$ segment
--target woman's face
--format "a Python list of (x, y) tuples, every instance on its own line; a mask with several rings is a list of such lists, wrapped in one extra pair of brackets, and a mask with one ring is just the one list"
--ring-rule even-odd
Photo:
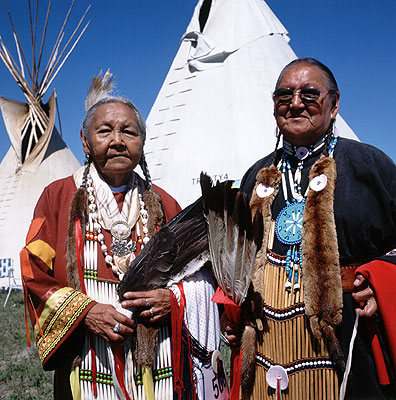
[(143, 144), (141, 133), (138, 126), (136, 115), (133, 109), (125, 104), (117, 102), (111, 102), (100, 105), (95, 111), (90, 122), (87, 136), (81, 135), (84, 151), (91, 156), (96, 167), (108, 184), (115, 186), (120, 186), (128, 182), (130, 174), (138, 164), (142, 154)]
[(328, 83), (326, 75), (318, 67), (302, 62), (290, 67), (285, 71), (278, 84), (277, 88), (288, 88), (295, 91), (304, 88), (314, 88), (318, 89), (322, 92), (316, 102), (304, 103), (298, 94), (294, 93), (292, 101), (284, 103), (274, 101), (274, 114), (279, 130), (283, 134), (285, 139), (291, 143), (298, 146), (307, 145), (314, 143), (322, 137), (337, 114), (339, 106), (339, 93), (333, 94), (328, 93)]

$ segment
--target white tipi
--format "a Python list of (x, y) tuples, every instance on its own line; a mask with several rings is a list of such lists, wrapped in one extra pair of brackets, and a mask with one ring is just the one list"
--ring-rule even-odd
[[(199, 0), (191, 21), (181, 40), (180, 48), (148, 117), (148, 134), (145, 149), (153, 181), (169, 192), (184, 206), (195, 200), (200, 194), (199, 178), (201, 170), (205, 170), (215, 180), (233, 179), (237, 181), (251, 164), (272, 151), (275, 145), (275, 125), (271, 93), (281, 69), (296, 56), (288, 44), (289, 40), (288, 32), (263, 0)], [(341, 136), (356, 138), (353, 132), (339, 116), (336, 123)]]
[[(72, 8), (72, 4), (66, 17), (51, 55), (40, 81), (39, 70), (51, 2), (49, 3), (38, 59), (34, 53), (35, 43), (32, 43), (33, 51), (32, 69), (28, 66), (6, 2), (5, 2), (12, 24), (19, 62), (18, 65), (0, 37), (0, 57), (22, 90), (28, 104), (23, 103), (0, 97), (0, 106), (7, 131), (11, 141), (11, 146), (0, 165), (0, 287), (21, 286), (19, 259), (19, 252), (23, 246), (33, 213), (34, 207), (44, 187), (53, 181), (71, 174), (79, 167), (79, 163), (65, 143), (54, 126), (56, 114), (56, 95), (55, 90), (46, 105), (42, 103), (43, 96), (88, 25), (87, 23), (71, 46), (70, 45), (86, 15), (88, 8), (67, 43), (60, 49), (66, 24)], [(36, 38), (36, 23), (30, 19), (31, 30)], [(30, 77), (31, 85), (27, 81), (26, 76)]]

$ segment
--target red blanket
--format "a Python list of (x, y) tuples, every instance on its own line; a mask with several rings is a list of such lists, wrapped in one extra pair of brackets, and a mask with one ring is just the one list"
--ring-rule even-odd
[[(375, 260), (363, 265), (357, 269), (356, 273), (361, 274), (368, 280), (375, 294), (385, 330), (385, 333), (388, 343), (394, 371), (396, 371), (396, 319), (393, 312), (396, 308), (396, 297), (395, 293), (396, 285), (396, 265), (380, 260)], [(379, 344), (378, 337), (374, 336), (372, 345), (378, 372), (379, 380), (381, 384), (389, 384), (389, 380), (384, 361), (383, 355)]]

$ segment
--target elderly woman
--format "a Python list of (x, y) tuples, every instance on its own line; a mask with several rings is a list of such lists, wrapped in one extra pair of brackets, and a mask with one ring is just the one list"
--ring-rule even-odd
[[(275, 117), (278, 129), (278, 145), (282, 135), (283, 147), (255, 163), (246, 173), (241, 184), (241, 190), (251, 195), (251, 211), (262, 210), (264, 224), (264, 236), (263, 245), (257, 257), (253, 281), (254, 316), (250, 322), (256, 334), (257, 346), (255, 374), (242, 373), (243, 391), (245, 395), (252, 386), (251, 399), (275, 398), (277, 378), (281, 376), (281, 386), (285, 399), (337, 399), (348, 353), (357, 309), (362, 317), (354, 344), (351, 372), (347, 378), (346, 398), (385, 398), (392, 390), (391, 385), (396, 361), (395, 324), (388, 314), (395, 302), (389, 282), (396, 278), (396, 267), (390, 258), (374, 261), (396, 247), (396, 166), (386, 155), (374, 147), (351, 140), (337, 137), (334, 125), (339, 106), (339, 91), (333, 75), (327, 67), (313, 59), (299, 59), (288, 64), (280, 74), (273, 95)], [(249, 345), (244, 335), (241, 345)]]
[[(121, 307), (117, 300), (116, 288), (131, 261), (161, 226), (180, 211), (180, 207), (170, 195), (151, 183), (143, 151), (145, 136), (145, 124), (139, 112), (129, 100), (111, 95), (111, 74), (93, 78), (86, 102), (87, 113), (82, 125), (81, 138), (86, 158), (85, 165), (72, 176), (55, 182), (46, 188), (38, 202), (24, 248), (21, 253), (22, 273), (27, 304), (41, 361), (45, 369), (55, 369), (54, 398), (65, 399), (150, 399), (154, 398), (173, 399), (173, 375), (169, 320), (171, 305), (177, 309), (182, 297), (193, 296), (196, 291), (200, 301), (193, 304), (215, 321), (209, 338), (207, 327), (191, 328), (199, 342), (207, 349), (216, 349), (219, 339), (216, 327), (216, 307), (208, 302), (213, 291), (212, 279), (203, 271), (198, 271), (194, 279), (167, 289), (126, 293)], [(135, 319), (149, 326), (161, 327), (157, 339), (153, 370), (135, 362), (134, 343), (128, 340), (136, 331)], [(188, 385), (193, 382), (191, 370), (191, 382), (183, 381), (184, 385), (179, 384), (179, 393), (193, 393), (194, 389)], [(141, 166), (145, 180), (133, 171), (137, 165)], [(134, 321), (131, 318), (130, 307), (135, 309)], [(184, 372), (188, 374), (187, 362)]]

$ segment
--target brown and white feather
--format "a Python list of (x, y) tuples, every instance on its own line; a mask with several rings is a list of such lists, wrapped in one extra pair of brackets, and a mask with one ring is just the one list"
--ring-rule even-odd
[(101, 100), (105, 98), (110, 96), (112, 91), (114, 87), (113, 79), (113, 75), (108, 68), (104, 76), (101, 70), (98, 75), (91, 80), (87, 97), (85, 101), (85, 110), (87, 111), (94, 105)]
[(261, 244), (262, 224), (261, 218), (255, 218), (253, 222), (246, 194), (240, 192), (232, 187), (230, 182), (218, 183), (214, 187), (210, 178), (206, 174), (201, 174), (201, 183), (204, 212), (207, 224), (209, 246), (214, 274), (219, 285), (226, 295), (238, 305), (243, 303), (250, 285), (256, 253)]

